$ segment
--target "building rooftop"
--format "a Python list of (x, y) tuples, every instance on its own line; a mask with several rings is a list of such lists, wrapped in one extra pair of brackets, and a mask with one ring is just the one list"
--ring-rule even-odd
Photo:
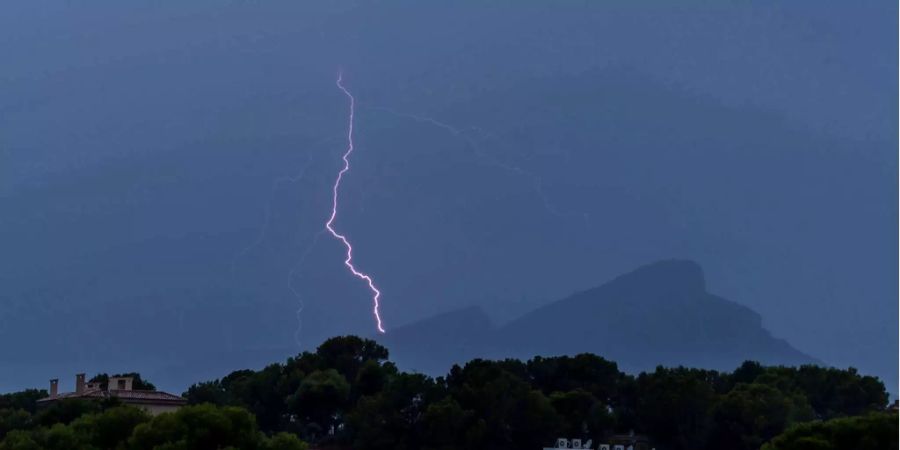
[(168, 402), (180, 404), (186, 403), (186, 399), (180, 396), (160, 391), (126, 390), (103, 390), (98, 388), (94, 388), (81, 393), (73, 392), (60, 393), (55, 396), (51, 396), (38, 400), (39, 403), (65, 399), (83, 398), (86, 399), (101, 399), (114, 397), (124, 401), (139, 402)]
[(80, 398), (85, 399), (99, 399), (116, 398), (125, 403), (136, 404), (171, 405), (177, 406), (186, 404), (187, 400), (180, 396), (161, 391), (149, 390), (132, 390), (133, 381), (132, 377), (111, 377), (107, 384), (108, 388), (104, 389), (99, 383), (86, 383), (84, 374), (77, 374), (76, 379), (76, 388), (75, 392), (58, 393), (58, 379), (50, 380), (50, 391), (48, 397), (38, 400), (38, 403), (43, 404), (59, 400)]

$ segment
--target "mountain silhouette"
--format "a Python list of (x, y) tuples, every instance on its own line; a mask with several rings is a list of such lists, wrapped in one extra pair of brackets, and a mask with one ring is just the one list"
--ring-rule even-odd
[(580, 292), (538, 308), (499, 327), (493, 327), (484, 312), (474, 307), (443, 314), (399, 328), (382, 339), (401, 366), (436, 374), (444, 372), (452, 365), (476, 357), (505, 357), (528, 358), (535, 356), (594, 353), (617, 362), (625, 370), (635, 371), (652, 369), (655, 365), (679, 365), (729, 370), (746, 360), (755, 360), (767, 364), (792, 365), (821, 362), (773, 336), (763, 327), (760, 315), (748, 308), (707, 292), (702, 269), (696, 262), (683, 260), (666, 260), (644, 266), (597, 287)]

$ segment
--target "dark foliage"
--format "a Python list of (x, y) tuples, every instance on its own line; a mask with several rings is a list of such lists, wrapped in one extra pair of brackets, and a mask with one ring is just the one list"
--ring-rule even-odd
[(820, 450), (857, 449), (877, 449), (898, 448), (898, 417), (896, 413), (872, 413), (868, 415), (803, 423), (795, 425), (762, 447), (763, 450)]
[(388, 359), (387, 350), (372, 341), (347, 335), (328, 340), (317, 349), (257, 371), (241, 370), (218, 380), (192, 385), (185, 394), (191, 404), (209, 403), (244, 407), (257, 415), (261, 429), (266, 432), (290, 431), (323, 445), (340, 445), (360, 449), (395, 449), (538, 448), (561, 436), (599, 440), (610, 435), (634, 431), (651, 436), (658, 449), (757, 448), (794, 424), (821, 418), (857, 415), (884, 409), (889, 399), (883, 384), (876, 378), (860, 375), (853, 369), (842, 370), (809, 365), (798, 367), (769, 367), (748, 361), (731, 373), (697, 369), (660, 367), (635, 377), (621, 372), (615, 363), (592, 354), (501, 361), (473, 360), (462, 366), (454, 366), (444, 378), (400, 372)]
[(0, 395), (0, 409), (24, 410), (29, 413), (35, 413), (37, 408), (37, 400), (48, 396), (47, 390), (30, 389), (18, 392)]
[(388, 351), (373, 341), (353, 336), (330, 338), (317, 349), (258, 370), (238, 370), (221, 379), (194, 384), (184, 394), (191, 406), (152, 418), (139, 411), (107, 402), (64, 401), (36, 411), (34, 401), (43, 394), (32, 390), (0, 397), (0, 450), (40, 448), (216, 449), (224, 448), (297, 450), (305, 447), (298, 437), (322, 447), (365, 449), (484, 449), (540, 448), (560, 436), (600, 441), (613, 435), (633, 431), (648, 436), (659, 450), (701, 449), (818, 448), (845, 448), (849, 443), (880, 442), (890, 429), (881, 416), (889, 400), (883, 384), (876, 378), (861, 375), (855, 371), (813, 366), (769, 367), (748, 361), (730, 373), (680, 367), (660, 367), (633, 377), (620, 371), (615, 363), (592, 354), (495, 361), (478, 359), (452, 367), (444, 378), (403, 372), (388, 360)]

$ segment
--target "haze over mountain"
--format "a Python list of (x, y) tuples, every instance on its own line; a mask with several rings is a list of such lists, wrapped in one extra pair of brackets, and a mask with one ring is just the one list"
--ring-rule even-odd
[(445, 374), (451, 365), (479, 357), (529, 359), (536, 356), (574, 355), (580, 353), (593, 353), (618, 363), (623, 370), (634, 372), (652, 369), (658, 365), (699, 367), (730, 371), (746, 360), (754, 360), (769, 365), (796, 365), (822, 362), (799, 351), (783, 340), (774, 338), (762, 325), (761, 317), (752, 310), (707, 292), (701, 268), (695, 262), (670, 260), (647, 265), (604, 284), (541, 307), (498, 327), (493, 326), (479, 308), (473, 307), (423, 320), (397, 329), (382, 339), (400, 366), (434, 375)]
[[(896, 3), (747, 2), (727, 10), (710, 3), (649, 9), (628, 4), (449, 6), (395, 2), (267, 3), (263, 5), (193, 1), (176, 5), (142, 4), (137, 10), (114, 1), (63, 7), (11, 1), (0, 18), (0, 50), (7, 56), (0, 99), (0, 330), (0, 390), (32, 386), (79, 371), (164, 373), (177, 366), (189, 381), (221, 375), (221, 370), (272, 361), (337, 334), (369, 335), (374, 329), (366, 289), (343, 269), (340, 245), (318, 235), (330, 209), (330, 190), (344, 147), (347, 103), (332, 82), (339, 66), (359, 102), (353, 168), (345, 181), (337, 226), (353, 238), (358, 265), (374, 275), (384, 293), (383, 310), (389, 334), (407, 324), (473, 304), (482, 309), (459, 313), (479, 323), (501, 323), (514, 339), (543, 318), (524, 314), (543, 306), (548, 316), (594, 304), (594, 294), (550, 303), (652, 261), (678, 257), (704, 266), (709, 291), (759, 312), (762, 319), (736, 305), (728, 315), (757, 335), (742, 337), (774, 349), (763, 329), (832, 365), (858, 367), (896, 387), (897, 324), (896, 65), (894, 47)], [(681, 297), (726, 307), (705, 294)], [(551, 341), (527, 342), (537, 348), (555, 351)]]

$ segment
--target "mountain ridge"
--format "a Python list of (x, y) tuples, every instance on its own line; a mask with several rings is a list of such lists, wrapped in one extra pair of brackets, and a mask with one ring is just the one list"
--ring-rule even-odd
[(765, 364), (791, 365), (823, 362), (798, 350), (782, 339), (775, 338), (762, 325), (762, 317), (750, 308), (707, 292), (704, 273), (700, 265), (690, 260), (669, 259), (647, 264), (593, 288), (581, 291), (537, 308), (501, 325), (494, 325), (480, 307), (471, 306), (437, 315), (399, 327), (378, 339), (389, 348), (398, 365), (431, 374), (446, 372), (452, 364), (478, 357), (491, 358), (529, 358), (536, 355), (547, 356), (584, 353), (594, 353), (618, 363), (628, 371), (650, 370), (657, 365), (692, 366), (723, 370), (736, 368), (744, 360), (757, 360)]

